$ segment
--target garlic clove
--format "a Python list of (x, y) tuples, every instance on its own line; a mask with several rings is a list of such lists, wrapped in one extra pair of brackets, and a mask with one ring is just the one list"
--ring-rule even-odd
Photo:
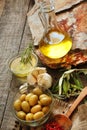
[(43, 74), (39, 74), (37, 78), (37, 82), (40, 87), (49, 88), (52, 86), (52, 79), (51, 75), (50, 75), (47, 73), (41, 73)]
[(33, 75), (31, 76), (34, 76), (37, 80), (37, 77), (39, 73), (40, 72), (36, 69), (34, 69), (31, 74)]
[(37, 79), (31, 74), (30, 73), (27, 77), (27, 83), (29, 83), (29, 85), (35, 85), (37, 81)]
[(45, 67), (40, 67), (39, 70), (39, 74), (46, 73), (47, 71)]
[(46, 73), (46, 68), (44, 67), (37, 67), (33, 70), (32, 71), (31, 73), (36, 79), (38, 75), (42, 73)]

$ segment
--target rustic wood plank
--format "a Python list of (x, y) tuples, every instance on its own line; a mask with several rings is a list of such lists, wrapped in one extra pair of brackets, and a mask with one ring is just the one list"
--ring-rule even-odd
[(0, 18), (1, 16), (2, 15), (5, 4), (5, 0), (0, 0)]
[[(24, 35), (24, 31), (26, 23), (26, 15), (28, 11), (32, 6), (32, 2), (34, 1), (24, 0), (6, 0), (5, 2), (5, 6), (3, 12), (2, 16), (1, 14), (0, 25), (0, 128), (3, 130), (10, 130), (14, 129), (15, 123), (15, 119), (12, 114), (11, 105), (12, 98), (15, 93), (16, 92), (18, 88), (18, 83), (15, 81), (17, 81), (15, 77), (13, 77), (13, 82), (12, 80), (12, 76), (10, 72), (9, 71), (8, 65), (10, 58), (19, 53), (20, 49), (21, 42), (23, 44), (22, 46), (22, 50), (24, 45), (22, 41), (22, 36)], [(25, 40), (23, 41), (26, 41), (26, 33), (25, 36)], [(30, 37), (29, 38), (31, 37), (30, 32), (29, 33)], [(17, 130), (19, 129), (18, 127)]]

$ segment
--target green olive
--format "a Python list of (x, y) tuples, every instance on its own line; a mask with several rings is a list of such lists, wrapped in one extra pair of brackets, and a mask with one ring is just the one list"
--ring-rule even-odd
[(16, 101), (15, 99), (14, 105), (13, 103), (14, 108), (16, 111), (20, 111), (21, 109), (21, 102), (18, 98)]
[(45, 106), (46, 104), (46, 106), (51, 104), (52, 100), (50, 96), (46, 96), (40, 99), (41, 104)]
[(42, 111), (38, 111), (40, 112), (35, 113), (33, 117), (35, 121), (36, 120), (39, 119), (44, 116), (44, 113)]
[(41, 94), (39, 97), (40, 100), (42, 98), (49, 95), (46, 94)]
[(33, 93), (39, 96), (40, 95), (43, 93), (41, 89), (38, 87), (37, 87), (33, 89)]
[(26, 114), (26, 113), (22, 111), (18, 111), (20, 112), (17, 112), (17, 117), (23, 120), (25, 120)]
[(29, 121), (33, 120), (33, 113), (28, 113), (26, 116), (26, 120)]
[(42, 109), (42, 110), (44, 113), (45, 115), (49, 110), (50, 109), (49, 106), (44, 106)]
[(27, 101), (23, 101), (21, 104), (22, 110), (27, 113), (30, 111), (30, 106), (28, 102)]
[(37, 104), (38, 102), (38, 96), (34, 94), (31, 96), (30, 95), (29, 102), (30, 106), (33, 106)]
[(39, 111), (41, 111), (42, 107), (41, 109), (41, 105), (38, 104), (38, 105), (33, 106), (31, 109), (31, 113), (33, 113), (33, 114)]
[(22, 94), (20, 97), (20, 100), (23, 101), (25, 100), (26, 94)]
[(28, 93), (25, 98), (26, 101), (29, 101), (29, 98), (34, 94), (32, 93)]

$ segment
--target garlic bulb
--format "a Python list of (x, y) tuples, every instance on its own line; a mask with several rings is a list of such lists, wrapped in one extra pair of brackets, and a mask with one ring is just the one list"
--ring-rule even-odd
[(39, 74), (46, 73), (46, 68), (44, 67), (37, 67), (30, 72), (32, 73), (29, 73), (28, 77), (27, 75), (27, 83), (30, 85), (35, 85), (37, 82), (37, 78)]
[(41, 87), (50, 88), (52, 85), (52, 79), (51, 75), (50, 75), (47, 73), (41, 73), (43, 74), (39, 74), (37, 78), (37, 84)]

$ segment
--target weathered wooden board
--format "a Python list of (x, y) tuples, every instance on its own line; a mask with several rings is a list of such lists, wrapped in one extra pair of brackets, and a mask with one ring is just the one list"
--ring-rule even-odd
[[(12, 98), (15, 92), (18, 87), (18, 84), (16, 78), (13, 77), (14, 80), (12, 82), (12, 75), (9, 71), (8, 65), (10, 58), (16, 55), (20, 52), (21, 48), (23, 49), (28, 44), (24, 44), (31, 41), (31, 35), (29, 31), (29, 28), (26, 26), (27, 22), (26, 23), (27, 19), (26, 16), (28, 11), (30, 10), (33, 5), (33, 1), (27, 0), (5, 0), (5, 5), (3, 9), (2, 14), (0, 18), (0, 128), (3, 130), (10, 130), (14, 129), (15, 121), (15, 120), (12, 114), (11, 105)], [(28, 31), (26, 33), (25, 27)], [(27, 34), (27, 39), (26, 37)], [(22, 41), (23, 39), (23, 43)], [(16, 129), (18, 130), (18, 128)], [(22, 44), (24, 45), (21, 45)]]
[(0, 17), (2, 14), (5, 3), (5, 0), (0, 0)]

